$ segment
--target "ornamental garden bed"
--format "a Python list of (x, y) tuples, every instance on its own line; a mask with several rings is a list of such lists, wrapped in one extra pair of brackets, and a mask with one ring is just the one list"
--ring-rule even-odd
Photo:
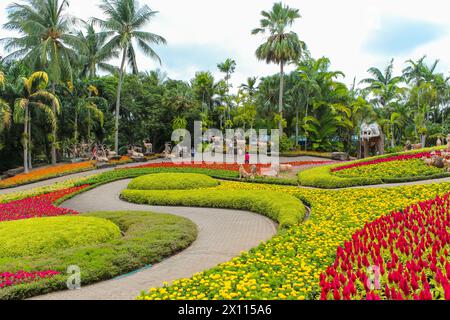
[(431, 152), (437, 148), (426, 151), (420, 150), (393, 155), (383, 156), (359, 160), (343, 164), (318, 167), (303, 171), (298, 173), (300, 185), (307, 186), (331, 189), (358, 186), (417, 181), (449, 177), (450, 175), (446, 170), (427, 165), (421, 158), (432, 156)]
[[(440, 257), (448, 257), (450, 235), (449, 214), (450, 183), (407, 186), (385, 189), (376, 188), (370, 189), (334, 190), (305, 189), (289, 186), (227, 181), (221, 181), (220, 185), (196, 190), (126, 190), (123, 195), (134, 202), (169, 205), (229, 207), (251, 210), (281, 222), (289, 217), (296, 217), (297, 221), (288, 223), (273, 239), (225, 263), (187, 279), (181, 279), (162, 288), (152, 288), (138, 299), (377, 299), (448, 299), (448, 283), (450, 276), (448, 261)], [(10, 258), (0, 261), (0, 297), (17, 299), (64, 288), (63, 281), (64, 266), (72, 262), (75, 253), (58, 249), (49, 256)], [(110, 181), (169, 170), (181, 173), (177, 168), (151, 168), (118, 170), (49, 187), (32, 190), (25, 194), (0, 195), (0, 216), (5, 216), (5, 208), (12, 202), (42, 197), (53, 203), (57, 203), (73, 195)], [(114, 269), (116, 275), (135, 270), (150, 263), (143, 256), (128, 255), (136, 249), (132, 244), (120, 242), (120, 238), (109, 241), (106, 252), (93, 248), (79, 248), (82, 255), (88, 252), (92, 259), (84, 262), (90, 283), (111, 278), (109, 258), (118, 254), (121, 259)], [(126, 234), (129, 221), (140, 221), (144, 224), (141, 231), (155, 224), (152, 220), (147, 226), (140, 213), (101, 213), (77, 215), (61, 212), (63, 218), (92, 217), (110, 220)], [(375, 292), (364, 287), (362, 272), (367, 265), (383, 265), (382, 290)], [(221, 176), (229, 175), (235, 171), (190, 168), (183, 168), (192, 172)], [(300, 200), (311, 207), (310, 219), (304, 223), (302, 218), (304, 207)], [(271, 194), (276, 206), (269, 208), (265, 202)], [(176, 234), (186, 236), (192, 228), (188, 227)], [(398, 268), (403, 268), (403, 277), (398, 276)], [(353, 270), (351, 274), (345, 273), (349, 268)]]

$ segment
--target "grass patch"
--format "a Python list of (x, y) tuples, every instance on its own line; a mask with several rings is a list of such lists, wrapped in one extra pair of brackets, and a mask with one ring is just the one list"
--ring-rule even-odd
[(123, 190), (121, 196), (125, 200), (133, 203), (153, 205), (172, 206), (202, 207), (247, 210), (264, 215), (279, 223), (280, 229), (288, 228), (299, 223), (305, 218), (306, 210), (302, 202), (292, 196), (278, 192), (263, 191), (259, 192), (230, 190), (223, 190), (206, 189), (202, 190), (171, 190), (167, 191), (155, 190), (148, 191), (136, 190)]
[(92, 283), (113, 278), (160, 261), (188, 247), (195, 239), (197, 235), (197, 229), (194, 223), (185, 218), (164, 214), (158, 214), (147, 212), (136, 212), (122, 211), (120, 212), (99, 212), (83, 214), (79, 217), (94, 217), (108, 220), (119, 227), (124, 236), (99, 243), (87, 243), (69, 248), (62, 248), (53, 252), (29, 256), (15, 257), (0, 257), (0, 272), (14, 272), (22, 270), (28, 271), (45, 270), (54, 270), (63, 273), (52, 278), (5, 288), (0, 290), (0, 299), (22, 299), (54, 291), (66, 289), (67, 273), (67, 268), (72, 265), (80, 266), (81, 272), (82, 286)]
[(49, 253), (59, 249), (64, 249), (91, 244), (106, 242), (121, 236), (119, 228), (113, 222), (103, 219), (92, 217), (68, 216), (62, 217), (38, 218), (13, 221), (9, 221), (0, 223), (0, 257), (5, 258), (12, 258)]
[(129, 189), (138, 190), (183, 190), (205, 188), (218, 186), (220, 182), (204, 174), (188, 173), (158, 173), (143, 176), (133, 179), (128, 186)]

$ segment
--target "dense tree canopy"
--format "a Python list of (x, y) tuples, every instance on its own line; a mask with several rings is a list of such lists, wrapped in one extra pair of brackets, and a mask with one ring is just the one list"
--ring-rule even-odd
[[(349, 81), (341, 71), (332, 69), (330, 60), (325, 57), (313, 58), (297, 35), (287, 29), (300, 15), (298, 10), (275, 4), (271, 12), (264, 12), (260, 28), (253, 31), (269, 36), (257, 51), (258, 58), (282, 65), (289, 63), (294, 66), (292, 73), (281, 72), (270, 76), (252, 75), (240, 87), (232, 88), (233, 73), (239, 68), (239, 62), (230, 58), (216, 64), (222, 76), (214, 77), (211, 70), (199, 70), (190, 81), (170, 79), (162, 71), (138, 72), (135, 49), (139, 48), (153, 58), (160, 59), (150, 45), (166, 43), (164, 38), (144, 30), (156, 12), (131, 0), (103, 1), (101, 6), (109, 19), (81, 22), (68, 14), (67, 0), (28, 0), (8, 7), (8, 21), (4, 27), (19, 32), (20, 37), (4, 39), (2, 43), (9, 54), (0, 62), (0, 171), (23, 164), (48, 163), (52, 161), (52, 146), (57, 150), (58, 161), (64, 160), (66, 147), (82, 141), (101, 142), (113, 148), (117, 136), (119, 152), (124, 152), (129, 144), (142, 145), (143, 139), (149, 139), (158, 153), (170, 139), (173, 129), (184, 128), (192, 130), (194, 121), (202, 120), (205, 126), (218, 128), (273, 129), (281, 125), (284, 132), (282, 147), (286, 149), (297, 148), (326, 151), (346, 151), (356, 155), (359, 129), (363, 122), (377, 121), (382, 127), (391, 150), (399, 149), (407, 139), (415, 143), (434, 144), (438, 137), (445, 138), (450, 127), (449, 116), (450, 91), (449, 78), (436, 71), (440, 61), (430, 61), (426, 58), (405, 61), (403, 72), (395, 74), (392, 60), (384, 66), (369, 67), (367, 79)], [(47, 84), (24, 95), (24, 81), (32, 78)], [(122, 59), (120, 66), (114, 66), (112, 58)], [(26, 105), (30, 108), (20, 113), (20, 107)], [(126, 74), (126, 66), (131, 68), (132, 74)], [(47, 81), (42, 72), (49, 76)]]

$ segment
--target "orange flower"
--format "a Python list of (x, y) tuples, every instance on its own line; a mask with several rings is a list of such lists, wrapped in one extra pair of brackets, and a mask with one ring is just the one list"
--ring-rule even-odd
[(69, 164), (65, 164), (43, 168), (34, 170), (27, 174), (23, 173), (7, 179), (0, 181), (0, 189), (5, 188), (17, 186), (47, 179), (64, 175), (77, 172), (89, 170), (95, 168), (95, 161), (88, 161), (84, 162)]

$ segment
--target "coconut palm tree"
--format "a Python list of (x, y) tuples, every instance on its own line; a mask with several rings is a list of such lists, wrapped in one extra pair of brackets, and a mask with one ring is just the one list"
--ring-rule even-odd
[(141, 29), (151, 21), (151, 19), (159, 12), (151, 10), (147, 5), (140, 6), (137, 0), (102, 0), (100, 6), (107, 18), (104, 20), (94, 18), (93, 21), (100, 25), (106, 34), (111, 37), (104, 47), (105, 52), (121, 51), (122, 58), (119, 73), (119, 80), (118, 84), (115, 117), (115, 150), (117, 154), (119, 150), (119, 127), (121, 94), (126, 63), (130, 65), (134, 74), (138, 73), (137, 59), (135, 45), (145, 54), (151, 58), (161, 63), (161, 59), (151, 46), (154, 45), (166, 44), (166, 40), (162, 36), (149, 32), (141, 31)]
[(246, 83), (241, 84), (239, 88), (242, 90), (243, 90), (248, 93), (250, 97), (253, 97), (255, 94), (257, 90), (256, 83), (257, 85), (258, 77), (248, 77)]
[(284, 80), (284, 69), (286, 64), (293, 61), (297, 61), (301, 56), (302, 52), (305, 48), (305, 44), (299, 40), (298, 36), (295, 32), (287, 30), (292, 26), (296, 19), (300, 18), (299, 10), (291, 8), (280, 3), (275, 3), (271, 11), (262, 11), (263, 18), (260, 21), (260, 27), (253, 30), (251, 34), (268, 34), (266, 41), (256, 51), (256, 55), (259, 60), (264, 60), (268, 63), (277, 63), (280, 67), (280, 77), (279, 100), (278, 106), (279, 108), (279, 125), (280, 135), (282, 135), (283, 128), (282, 124), (283, 110)]
[[(77, 19), (67, 14), (66, 11), (69, 5), (68, 0), (26, 0), (22, 3), (14, 3), (8, 6), (8, 21), (4, 26), (5, 29), (18, 32), (20, 36), (1, 39), (5, 46), (6, 50), (11, 52), (4, 60), (11, 61), (22, 57), (33, 70), (44, 70), (47, 72), (52, 89), (53, 96), (55, 93), (55, 86), (65, 80), (72, 80), (73, 65), (77, 63), (78, 57), (75, 48), (80, 48), (85, 45), (76, 35), (72, 33), (72, 26), (76, 23)], [(52, 134), (52, 163), (56, 164), (57, 127), (54, 126)], [(52, 111), (56, 115), (56, 109)]]
[[(11, 117), (11, 110), (9, 105), (7, 102), (0, 98), (0, 131), (1, 133), (4, 129), (4, 128), (9, 126)], [(4, 73), (0, 71), (0, 88), (3, 88), (5, 84), (5, 77)]]
[(102, 127), (104, 122), (104, 115), (102, 111), (98, 108), (96, 103), (98, 99), (103, 99), (98, 97), (98, 90), (95, 86), (91, 85), (86, 88), (86, 87), (83, 83), (79, 82), (71, 83), (73, 82), (68, 82), (67, 87), (68, 92), (73, 96), (75, 102), (74, 115), (74, 142), (77, 143), (79, 135), (79, 120), (83, 119), (86, 124), (87, 122), (87, 135), (88, 141), (90, 138), (90, 132), (92, 124), (92, 120), (96, 120)]
[(24, 124), (23, 141), (24, 167), (25, 173), (29, 173), (30, 163), (31, 159), (30, 158), (29, 148), (31, 141), (31, 111), (34, 110), (43, 112), (46, 116), (53, 130), (56, 126), (56, 114), (52, 111), (60, 112), (60, 104), (58, 98), (50, 92), (46, 90), (49, 82), (49, 76), (44, 72), (37, 72), (32, 74), (29, 78), (23, 78), (20, 84), (20, 97), (15, 100), (14, 107), (14, 113), (13, 117), (15, 122)]
[(96, 32), (93, 22), (88, 23), (83, 21), (83, 25), (85, 26), (85, 31), (79, 31), (78, 36), (85, 44), (84, 51), (81, 51), (80, 62), (82, 66), (81, 77), (91, 79), (97, 77), (97, 70), (106, 71), (110, 73), (115, 73), (119, 69), (106, 62), (113, 58), (118, 58), (119, 54), (118, 50), (105, 50), (104, 47), (108, 39), (108, 34), (104, 32)]
[(393, 58), (383, 72), (380, 68), (372, 67), (368, 71), (373, 77), (364, 79), (359, 83), (368, 85), (362, 90), (364, 90), (371, 93), (374, 97), (373, 103), (383, 108), (388, 107), (391, 102), (400, 99), (403, 91), (399, 85), (403, 80), (403, 78), (398, 76), (396, 77), (393, 76), (393, 63), (394, 62)]

